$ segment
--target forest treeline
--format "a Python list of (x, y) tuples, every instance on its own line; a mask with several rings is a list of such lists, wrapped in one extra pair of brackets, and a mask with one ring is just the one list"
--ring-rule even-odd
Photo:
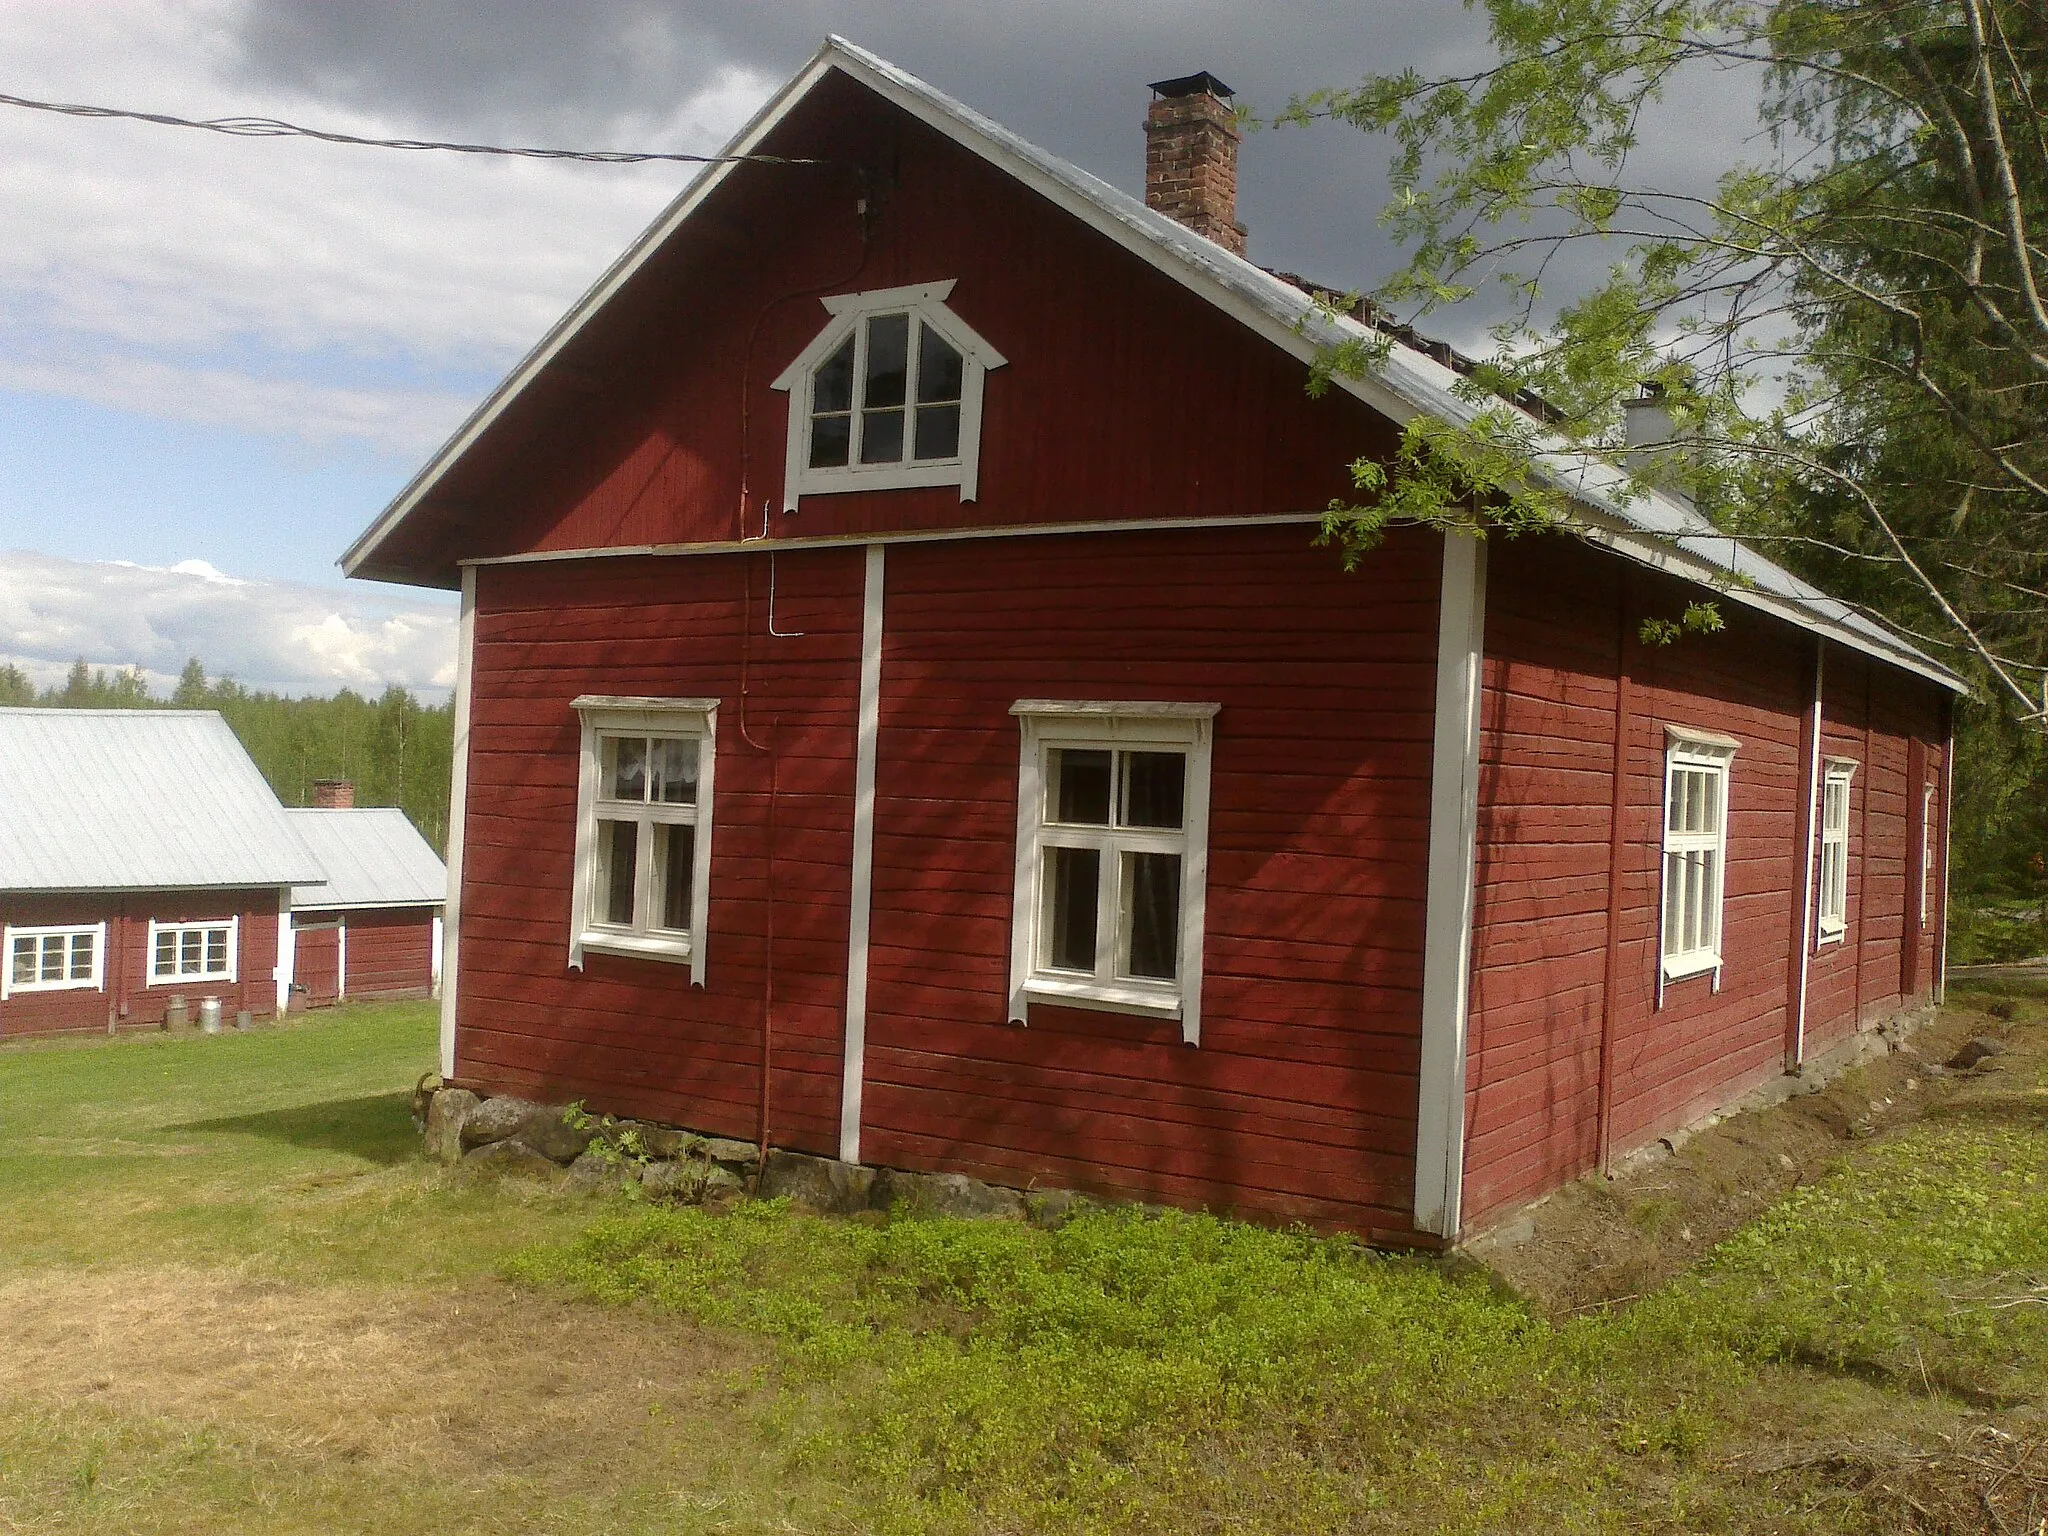
[(427, 706), (395, 684), (373, 699), (345, 688), (330, 697), (293, 697), (247, 688), (230, 677), (209, 678), (200, 659), (190, 659), (169, 697), (154, 696), (139, 669), (110, 670), (76, 662), (62, 684), (39, 690), (19, 667), (0, 664), (0, 705), (61, 708), (210, 709), (220, 713), (286, 806), (306, 806), (316, 779), (347, 779), (354, 782), (357, 806), (400, 806), (436, 851), (445, 855), (452, 756), (452, 705)]

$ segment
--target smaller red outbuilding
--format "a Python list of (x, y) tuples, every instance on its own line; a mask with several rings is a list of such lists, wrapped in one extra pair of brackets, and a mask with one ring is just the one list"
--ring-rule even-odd
[(285, 981), (279, 970), (279, 918), (290, 911), (290, 887), (323, 881), (321, 865), (293, 830), (277, 798), (225, 723), (214, 712), (0, 709), (0, 1037), (160, 1024), (181, 1003), (192, 1017), (211, 1001), (226, 1015), (269, 1015), (282, 1005)]
[(327, 872), (326, 883), (294, 889), (283, 967), (292, 994), (300, 1007), (326, 1007), (347, 998), (424, 997), (435, 992), (439, 982), (446, 875), (445, 866), (399, 808), (354, 808), (346, 785), (324, 805), (286, 811), (287, 818)]

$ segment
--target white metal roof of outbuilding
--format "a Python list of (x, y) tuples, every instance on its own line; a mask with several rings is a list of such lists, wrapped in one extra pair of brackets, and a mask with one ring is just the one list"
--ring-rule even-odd
[(227, 888), (316, 884), (325, 879), (318, 860), (297, 835), (268, 783), (221, 717), (214, 712), (0, 708), (0, 892)]
[(439, 905), (446, 901), (446, 867), (399, 808), (287, 809), (285, 816), (327, 872), (326, 885), (294, 888), (292, 897), (294, 909), (327, 910)]

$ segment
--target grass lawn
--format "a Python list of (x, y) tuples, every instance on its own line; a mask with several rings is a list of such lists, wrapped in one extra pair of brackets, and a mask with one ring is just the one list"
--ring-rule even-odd
[(1055, 1231), (943, 1220), (824, 1221), (764, 1203), (718, 1216), (476, 1178), (422, 1162), (410, 1121), (410, 1086), (433, 1057), (434, 1020), (424, 1004), (348, 1009), (255, 1034), (0, 1048), (0, 1530), (68, 1532), (1661, 1531), (2037, 1531), (2048, 1486), (2048, 1005), (2022, 993), (2000, 1000), (2008, 1052), (1893, 1128), (1845, 1140), (1787, 1197), (1629, 1304), (1554, 1316), (1470, 1269), (1376, 1255), (1347, 1242), (1187, 1216), (1090, 1211)]

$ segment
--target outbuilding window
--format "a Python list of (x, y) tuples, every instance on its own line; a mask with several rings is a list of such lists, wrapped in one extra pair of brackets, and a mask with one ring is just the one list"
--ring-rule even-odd
[(1662, 889), (1661, 966), (1666, 981), (1721, 969), (1722, 916), (1725, 892), (1726, 835), (1731, 762), (1739, 744), (1730, 738), (1707, 733), (1669, 729), (1667, 735)]
[(703, 983), (705, 918), (708, 904), (717, 700), (587, 696), (574, 701), (582, 720), (577, 836), (571, 908), (570, 965), (579, 969), (588, 950), (690, 963), (693, 983)]
[(79, 989), (102, 989), (106, 924), (79, 926), (8, 926), (4, 932), (5, 969), (0, 971), (0, 999), (16, 993)]
[(955, 284), (950, 281), (827, 297), (822, 301), (832, 320), (772, 384), (790, 395), (790, 424), (786, 451), (784, 512), (796, 512), (801, 495), (926, 486), (958, 485), (962, 502), (977, 495), (983, 377), (1006, 361), (944, 303)]
[(1822, 792), (1820, 851), (1818, 932), (1821, 942), (1841, 940), (1846, 933), (1849, 815), (1852, 783), (1857, 764), (1849, 759), (1830, 759), (1826, 761)]
[(150, 922), (148, 929), (149, 985), (213, 981), (233, 982), (237, 976), (238, 918), (182, 923)]
[(1032, 1001), (1179, 1020), (1184, 1041), (1199, 1043), (1211, 740), (1217, 705), (1024, 700), (1013, 707), (1021, 732), (1017, 860), (1013, 916), (1010, 1018), (1023, 1023)]

